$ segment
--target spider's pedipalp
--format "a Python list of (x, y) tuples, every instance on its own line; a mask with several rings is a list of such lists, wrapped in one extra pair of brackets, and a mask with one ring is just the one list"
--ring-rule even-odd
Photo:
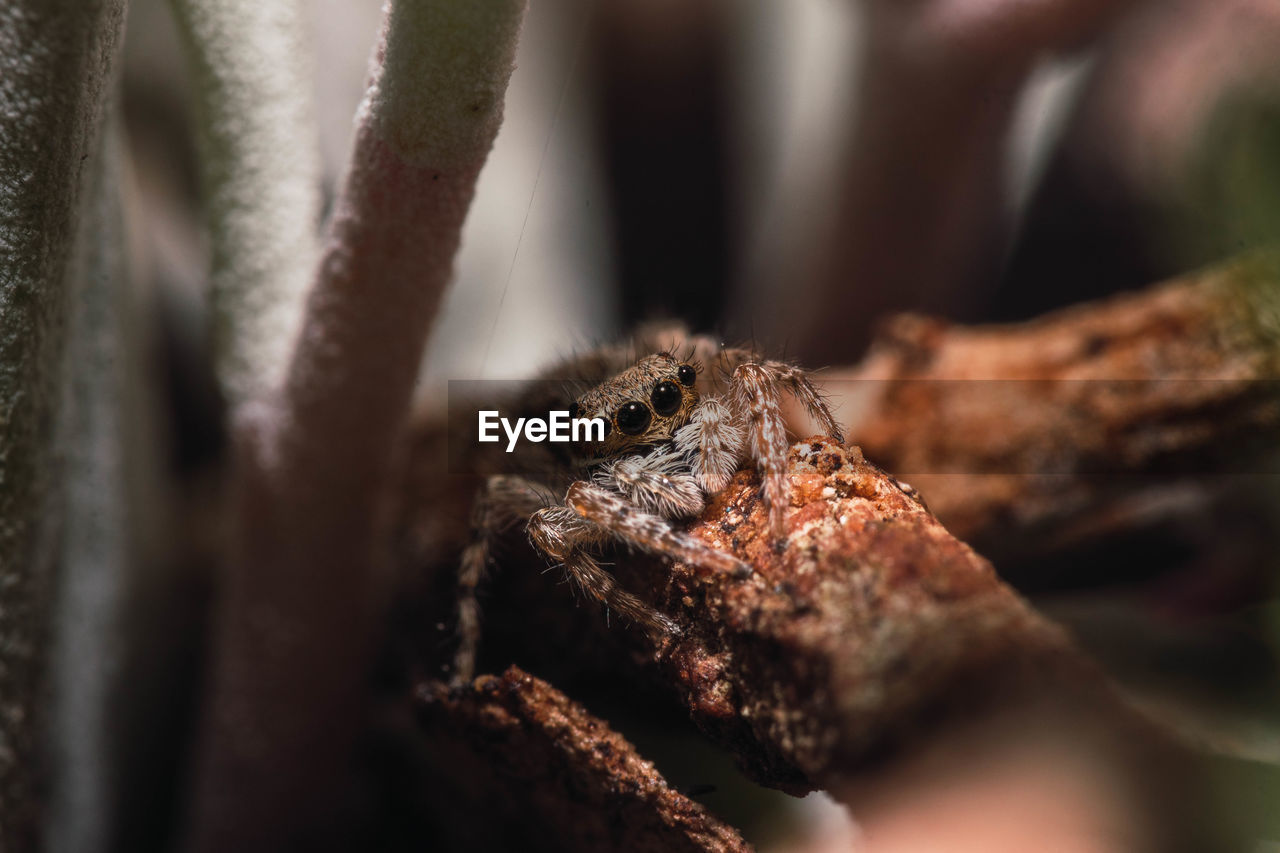
[(701, 488), (709, 493), (717, 492), (724, 488), (740, 463), (740, 449), (743, 443), (743, 431), (736, 423), (729, 408), (717, 398), (705, 398), (701, 403), (688, 424), (677, 431), (674, 442), (677, 449), (691, 459), (690, 466)]
[(664, 517), (677, 518), (697, 515), (705, 505), (704, 492), (697, 479), (686, 470), (687, 464), (682, 454), (670, 452), (624, 457), (605, 466), (595, 477), (595, 484), (607, 489), (616, 489), (645, 511)]
[(710, 547), (700, 540), (679, 531), (666, 519), (643, 511), (628, 502), (624, 496), (585, 482), (577, 482), (569, 488), (565, 502), (581, 516), (615, 538), (648, 552), (666, 556), (685, 562), (696, 568), (713, 571), (723, 571), (738, 577), (748, 577), (754, 573), (751, 567), (733, 556)]

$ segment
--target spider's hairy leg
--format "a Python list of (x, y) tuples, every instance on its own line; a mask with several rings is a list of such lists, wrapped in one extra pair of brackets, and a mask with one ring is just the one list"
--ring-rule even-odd
[(761, 366), (771, 373), (776, 383), (785, 387), (806, 409), (813, 418), (818, 421), (825, 433), (840, 443), (844, 443), (843, 432), (822, 395), (814, 385), (807, 372), (798, 367), (784, 362), (767, 361)]
[(583, 594), (595, 600), (630, 623), (638, 625), (657, 638), (668, 635), (677, 635), (681, 632), (675, 622), (647, 605), (632, 593), (618, 587), (612, 574), (606, 570), (588, 553), (580, 549), (574, 549), (567, 554), (563, 562), (566, 570)]
[(701, 512), (705, 504), (704, 492), (697, 479), (686, 471), (683, 453), (669, 452), (624, 457), (606, 466), (594, 478), (596, 483), (605, 489), (622, 493), (634, 504), (646, 511), (663, 517), (676, 518), (692, 516)]
[(455, 685), (468, 682), (473, 678), (481, 631), (478, 589), (485, 577), (490, 559), (492, 541), (508, 523), (528, 517), (547, 504), (547, 499), (535, 485), (518, 477), (495, 476), (487, 479), (472, 508), (472, 539), (461, 555), (457, 580), (457, 621), (458, 647), (455, 653), (451, 680)]
[(670, 557), (704, 570), (725, 572), (740, 578), (750, 577), (755, 572), (749, 565), (728, 554), (710, 547), (701, 541), (678, 530), (666, 519), (646, 512), (632, 504), (622, 495), (579, 480), (571, 485), (566, 496), (566, 504), (574, 511), (612, 537), (649, 552)]
[(736, 366), (731, 377), (731, 398), (742, 419), (747, 425), (747, 448), (761, 475), (771, 534), (778, 540), (785, 536), (785, 513), (787, 502), (787, 485), (785, 467), (788, 444), (776, 383), (771, 372), (761, 364), (747, 363)]
[(756, 361), (754, 357), (747, 349), (727, 349), (723, 355), (727, 363), (739, 365), (752, 364), (762, 369), (767, 376), (767, 381), (779, 388), (784, 388), (805, 407), (808, 412), (821, 426), (824, 432), (842, 444), (844, 440), (842, 429), (834, 417), (825, 399), (813, 383), (806, 371), (789, 363), (773, 360)]
[(657, 635), (680, 633), (677, 625), (668, 618), (647, 605), (632, 593), (618, 586), (614, 577), (585, 550), (585, 546), (597, 545), (605, 538), (602, 531), (568, 507), (548, 507), (535, 512), (529, 520), (528, 533), (533, 545), (548, 556), (562, 563), (570, 578), (584, 595), (602, 604), (609, 610)]
[(674, 437), (677, 450), (691, 459), (690, 465), (695, 478), (704, 491), (714, 493), (724, 488), (738, 467), (744, 436), (728, 407), (718, 398), (706, 398), (699, 404), (689, 423), (679, 429)]

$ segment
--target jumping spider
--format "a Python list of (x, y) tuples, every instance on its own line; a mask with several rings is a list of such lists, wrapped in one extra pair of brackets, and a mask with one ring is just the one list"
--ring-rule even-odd
[[(600, 417), (606, 421), (605, 439), (588, 446), (570, 446), (555, 459), (548, 458), (539, 476), (489, 476), (473, 507), (473, 539), (462, 555), (459, 569), (458, 648), (452, 677), (459, 684), (472, 678), (480, 631), (477, 591), (486, 573), (492, 540), (509, 522), (523, 522), (531, 544), (545, 556), (560, 563), (582, 594), (656, 635), (680, 633), (675, 623), (620, 586), (596, 558), (604, 545), (613, 540), (712, 572), (725, 572), (744, 579), (754, 574), (750, 565), (683, 532), (677, 523), (701, 513), (709, 497), (721, 490), (746, 459), (759, 467), (771, 533), (781, 542), (787, 504), (785, 466), (788, 444), (780, 400), (782, 389), (793, 395), (830, 436), (842, 441), (839, 425), (804, 371), (786, 362), (758, 359), (747, 349), (722, 347), (707, 337), (686, 338), (683, 357), (648, 346), (639, 337), (635, 346), (599, 349), (558, 366), (548, 375), (563, 377), (576, 372), (582, 392), (568, 405), (571, 417)], [(530, 399), (523, 402), (535, 409), (549, 401)], [(703, 373), (703, 363), (716, 369)]]

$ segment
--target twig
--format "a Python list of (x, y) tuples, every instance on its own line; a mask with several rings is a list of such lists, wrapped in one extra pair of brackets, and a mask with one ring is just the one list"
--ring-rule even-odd
[[(846, 792), (859, 768), (965, 717), (1017, 719), (1018, 708), (1056, 706), (1058, 722), (1088, 730), (1128, 772), (1176, 756), (1155, 728), (1131, 713), (1068, 640), (997, 579), (990, 565), (946, 530), (896, 479), (862, 460), (861, 452), (817, 440), (793, 448), (788, 549), (777, 555), (763, 534), (758, 482), (742, 472), (693, 527), (696, 533), (752, 562), (759, 576), (745, 583), (619, 554), (619, 581), (677, 619), (685, 634), (669, 643), (651, 645), (639, 631), (607, 627), (600, 613), (575, 605), (568, 590), (549, 582), (538, 559), (513, 536), (499, 556), (485, 612), (490, 657), (554, 672), (557, 660), (615, 669), (629, 658), (678, 695), (696, 721), (735, 752), (754, 778), (798, 792), (817, 786)], [(1139, 293), (1006, 328), (970, 329), (916, 319), (901, 319), (863, 366), (827, 377), (827, 390), (860, 404), (850, 431), (886, 464), (901, 466), (955, 527), (1006, 553), (1049, 555), (1081, 519), (1110, 517), (1116, 501), (1148, 485), (1131, 475), (1217, 464), (1252, 445), (1269, 452), (1280, 414), (1275, 381), (1279, 323), (1275, 259), (1259, 256)], [(466, 476), (443, 477), (443, 431), (425, 421), (412, 434), (398, 538), (407, 578), (435, 567), (447, 579), (465, 535)]]

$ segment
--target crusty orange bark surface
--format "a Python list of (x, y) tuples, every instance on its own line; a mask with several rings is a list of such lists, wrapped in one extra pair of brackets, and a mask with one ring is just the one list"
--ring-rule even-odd
[[(785, 547), (778, 549), (769, 535), (757, 477), (741, 471), (691, 528), (695, 535), (752, 563), (757, 574), (745, 580), (625, 552), (616, 554), (618, 580), (675, 619), (683, 633), (657, 640), (574, 602), (572, 594), (513, 531), (498, 556), (485, 620), (493, 635), (490, 661), (509, 653), (524, 661), (576, 662), (587, 668), (639, 667), (678, 698), (701, 728), (730, 750), (753, 779), (796, 793), (829, 786), (943, 717), (1045, 691), (1104, 695), (1102, 680), (1058, 628), (1043, 618), (999, 580), (991, 565), (945, 529), (913, 494), (853, 449), (816, 437), (793, 446), (789, 456), (791, 492)], [(422, 503), (414, 503), (405, 541), (443, 555), (462, 544), (456, 529)], [(443, 501), (448, 489), (436, 479), (429, 488)], [(433, 568), (446, 575), (451, 569), (447, 558)], [(440, 505), (442, 514), (456, 513), (456, 503)]]

